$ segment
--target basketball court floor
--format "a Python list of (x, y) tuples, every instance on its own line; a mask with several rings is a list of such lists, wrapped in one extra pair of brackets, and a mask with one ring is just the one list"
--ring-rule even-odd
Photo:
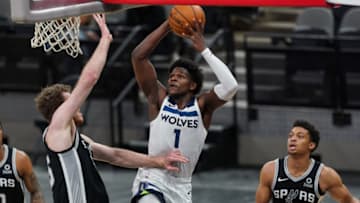
[[(258, 181), (258, 169), (227, 169), (225, 170), (215, 170), (196, 173), (193, 177), (193, 203), (255, 203), (255, 192)], [(130, 191), (133, 179), (137, 171), (133, 169), (120, 169), (109, 167), (100, 167), (99, 170), (106, 186), (112, 203), (128, 203), (131, 194)], [(49, 187), (47, 172), (46, 168), (42, 166), (35, 166), (35, 170), (40, 182), (42, 190), (48, 203), (52, 203), (51, 191)], [(343, 180), (350, 190), (355, 196), (360, 197), (360, 174), (341, 173)], [(327, 195), (323, 202), (326, 203), (335, 203)]]

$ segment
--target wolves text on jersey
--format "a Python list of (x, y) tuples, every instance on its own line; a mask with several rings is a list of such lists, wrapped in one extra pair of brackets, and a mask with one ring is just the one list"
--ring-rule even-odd
[(179, 127), (197, 128), (198, 126), (198, 119), (190, 119), (187, 117), (181, 118), (174, 116), (169, 115), (164, 113), (161, 114), (161, 119), (165, 122), (169, 123), (169, 124), (178, 126)]

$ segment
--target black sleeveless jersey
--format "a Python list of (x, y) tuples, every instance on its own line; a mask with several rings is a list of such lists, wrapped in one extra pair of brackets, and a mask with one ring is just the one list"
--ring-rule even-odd
[(295, 177), (290, 174), (287, 167), (287, 157), (276, 160), (275, 172), (273, 181), (272, 186), (272, 195), (273, 203), (317, 203), (321, 197), (324, 193), (320, 192), (319, 181), (320, 173), (323, 167), (323, 164), (312, 159), (309, 167), (303, 175), (299, 177)]
[(47, 128), (44, 133), (44, 141), (47, 151), (47, 155), (46, 159), (47, 163), (50, 181), (50, 185), (52, 189), (54, 203), (108, 203), (109, 201), (105, 186), (97, 170), (94, 162), (89, 144), (83, 140), (77, 130), (76, 133), (73, 145), (67, 150), (60, 152), (55, 152), (48, 148), (45, 139)]
[(3, 160), (0, 161), (0, 202), (23, 203), (24, 203), (24, 184), (21, 178), (19, 177), (16, 166), (16, 149), (14, 148), (8, 147), (7, 145), (3, 144), (4, 150), (4, 156)]

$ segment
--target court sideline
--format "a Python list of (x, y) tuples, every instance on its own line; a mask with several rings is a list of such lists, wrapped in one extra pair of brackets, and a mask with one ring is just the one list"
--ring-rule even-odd
[[(225, 170), (215, 170), (197, 173), (193, 177), (193, 203), (255, 203), (255, 191), (257, 186), (259, 169), (227, 169)], [(137, 171), (133, 169), (119, 169), (111, 167), (106, 167), (100, 166), (99, 170), (107, 188), (112, 203), (129, 203), (130, 191), (133, 179)], [(45, 167), (41, 166), (35, 166), (35, 170), (40, 182), (42, 190), (45, 196), (46, 202), (51, 203), (52, 201), (51, 192), (49, 186), (47, 171)], [(348, 173), (341, 173), (344, 182), (355, 196), (360, 197), (360, 174)], [(323, 203), (335, 203), (329, 197), (325, 197)]]

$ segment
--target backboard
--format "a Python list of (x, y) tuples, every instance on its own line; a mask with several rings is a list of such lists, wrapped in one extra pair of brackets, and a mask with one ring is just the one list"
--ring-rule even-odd
[(100, 0), (0, 0), (0, 17), (4, 17), (9, 19), (14, 22), (19, 23), (24, 23), (44, 21), (73, 16), (77, 16), (99, 12), (104, 12), (116, 10), (127, 9), (127, 8), (136, 7), (136, 5), (111, 5), (105, 4)]
[[(111, 4), (134, 4), (157, 5), (175, 5), (173, 4), (180, 5), (178, 4), (187, 5), (195, 5), (193, 4), (199, 5), (206, 6), (240, 6), (244, 7), (249, 6), (254, 6), (258, 7), (262, 6), (279, 7), (321, 7), (328, 6), (325, 0), (220, 0), (222, 1), (216, 0), (103, 0), (104, 3)], [(353, 1), (360, 1), (360, 0), (350, 0)], [(341, 0), (346, 1), (348, 0)]]
[(360, 6), (360, 1), (358, 0), (326, 0), (328, 3), (335, 4), (343, 5), (356, 6)]

